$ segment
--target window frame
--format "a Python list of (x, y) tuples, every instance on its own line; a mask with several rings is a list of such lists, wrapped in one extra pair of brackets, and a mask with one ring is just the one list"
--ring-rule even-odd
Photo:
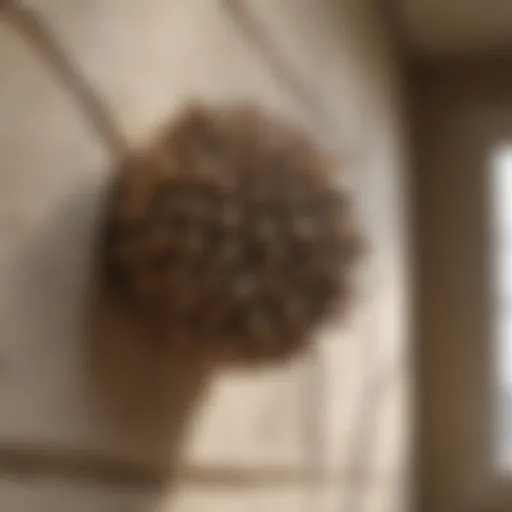
[[(416, 297), (415, 315), (417, 387), (416, 451), (417, 471), (417, 507), (420, 512), (506, 512), (512, 510), (512, 475), (497, 476), (493, 469), (493, 444), (495, 393), (493, 345), (494, 339), (492, 298), (493, 244), (490, 227), (491, 183), (489, 179), (490, 154), (497, 143), (512, 140), (512, 74), (502, 82), (496, 79), (501, 73), (487, 74), (479, 66), (459, 68), (448, 66), (415, 82), (414, 137), (415, 182), (413, 193), (416, 211), (415, 227)], [(445, 297), (449, 304), (441, 303)]]

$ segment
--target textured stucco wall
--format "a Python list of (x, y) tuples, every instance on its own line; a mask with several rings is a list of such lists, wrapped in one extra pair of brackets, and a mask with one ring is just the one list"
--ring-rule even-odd
[[(257, 1), (179, 0), (24, 0), (16, 4), (27, 10), (0, 12), (0, 412), (0, 469), (0, 509), (15, 512), (112, 511), (257, 511), (334, 510), (360, 503), (361, 510), (397, 512), (401, 507), (407, 426), (407, 370), (405, 362), (407, 278), (403, 182), (405, 162), (400, 81), (394, 53), (376, 10), (366, 1), (261, 0)], [(187, 98), (250, 99), (290, 116), (349, 161), (353, 182), (373, 244), (372, 269), (367, 273), (371, 291), (348, 330), (333, 329), (322, 335), (316, 359), (258, 373), (225, 375), (210, 382), (207, 388), (185, 361), (159, 361), (159, 367), (125, 340), (131, 333), (115, 325), (113, 334), (101, 338), (92, 354), (85, 340), (82, 315), (87, 296), (94, 221), (99, 208), (102, 186), (115, 157), (104, 135), (83, 112), (78, 92), (41, 51), (42, 41), (26, 14), (36, 15), (106, 107), (117, 128), (132, 145), (141, 142)], [(175, 443), (184, 449), (179, 481), (170, 488), (158, 486), (159, 474), (172, 457)], [(176, 442), (187, 412), (193, 415), (185, 442)]]

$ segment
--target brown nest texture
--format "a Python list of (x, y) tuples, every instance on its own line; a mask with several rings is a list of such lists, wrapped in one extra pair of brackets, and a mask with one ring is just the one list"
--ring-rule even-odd
[(247, 361), (281, 359), (297, 353), (310, 342), (312, 329), (330, 314), (342, 314), (352, 295), (352, 271), (362, 252), (361, 236), (355, 227), (350, 198), (337, 185), (339, 172), (306, 135), (292, 124), (251, 106), (192, 106), (184, 109), (160, 133), (152, 144), (126, 160), (115, 175), (107, 209), (101, 246), (101, 264), (104, 282), (111, 295), (141, 315), (167, 344), (178, 340)]

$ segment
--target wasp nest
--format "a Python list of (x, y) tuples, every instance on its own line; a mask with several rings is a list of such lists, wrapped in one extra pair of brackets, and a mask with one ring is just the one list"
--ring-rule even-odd
[(332, 166), (305, 135), (285, 122), (251, 107), (196, 107), (186, 108), (160, 135), (155, 144), (126, 161), (115, 178), (108, 208), (102, 258), (105, 282), (111, 292), (143, 314), (168, 342), (179, 339), (220, 354), (227, 351), (237, 359), (252, 361), (282, 358), (297, 352), (308, 343), (310, 330), (338, 305), (345, 305), (350, 296), (351, 270), (361, 251), (361, 239), (354, 228), (350, 200), (335, 186), (336, 176)]

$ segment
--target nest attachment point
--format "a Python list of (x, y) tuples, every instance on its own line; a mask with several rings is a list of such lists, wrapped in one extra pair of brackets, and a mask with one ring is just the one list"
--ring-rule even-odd
[(362, 238), (356, 228), (351, 200), (337, 185), (339, 172), (305, 134), (291, 124), (251, 106), (212, 107), (192, 106), (186, 108), (163, 130), (149, 147), (127, 158), (115, 175), (109, 197), (101, 243), (100, 261), (104, 286), (112, 296), (139, 314), (167, 344), (179, 339), (191, 346), (239, 361), (251, 362), (280, 360), (299, 352), (310, 343), (312, 329), (329, 315), (343, 313), (352, 295), (352, 271), (362, 252)]

